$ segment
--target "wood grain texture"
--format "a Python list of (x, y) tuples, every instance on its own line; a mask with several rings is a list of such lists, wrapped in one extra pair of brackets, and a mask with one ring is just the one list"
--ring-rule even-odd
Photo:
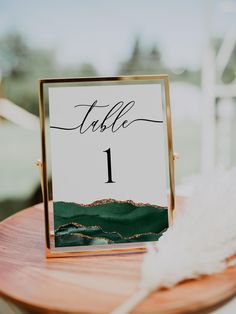
[[(140, 254), (87, 257), (59, 258), (45, 259), (43, 206), (40, 204), (11, 216), (0, 224), (0, 292), (2, 296), (13, 301), (33, 313), (108, 313), (123, 302), (137, 290), (140, 276), (140, 264), (144, 255)], [(195, 313), (204, 313), (205, 309), (210, 308), (233, 296), (236, 292), (236, 267), (231, 267), (226, 272), (194, 281), (185, 282), (170, 290), (157, 291), (136, 308), (135, 313), (161, 313), (166, 314)], [(181, 202), (178, 200), (179, 207)]]

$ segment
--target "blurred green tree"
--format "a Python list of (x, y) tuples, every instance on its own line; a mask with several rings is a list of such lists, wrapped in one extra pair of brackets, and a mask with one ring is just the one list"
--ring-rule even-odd
[(97, 75), (96, 69), (89, 63), (67, 67), (63, 67), (58, 64), (56, 60), (56, 50), (34, 48), (29, 45), (23, 35), (16, 33), (10, 33), (0, 38), (0, 69), (2, 73), (3, 79), (2, 83), (4, 96), (8, 98), (16, 104), (20, 106), (34, 114), (38, 115), (38, 79), (47, 77), (80, 76), (92, 76)]
[(148, 74), (163, 73), (163, 69), (164, 67), (161, 60), (161, 55), (156, 45), (155, 44), (151, 50), (152, 51), (147, 51), (142, 48), (141, 47), (140, 39), (141, 38), (137, 37), (134, 43), (130, 58), (122, 63), (118, 71), (119, 76), (120, 75), (133, 74)]
[(130, 56), (128, 59), (121, 63), (118, 69), (118, 75), (128, 75), (135, 74), (133, 75), (144, 74), (168, 74), (171, 80), (186, 81), (190, 82), (197, 85), (200, 85), (200, 70), (193, 71), (186, 69), (182, 69), (175, 71), (163, 63), (160, 50), (155, 43), (150, 49), (144, 49), (141, 45), (140, 37), (137, 37), (134, 42), (133, 48)]
[(22, 74), (23, 74), (26, 69), (27, 61), (27, 59), (29, 55), (29, 49), (26, 43), (20, 34), (13, 33), (9, 33), (11, 34), (6, 35), (1, 39), (0, 40), (0, 63), (1, 69), (3, 76), (9, 76), (16, 77)]
[(3, 78), (3, 83), (2, 81), (5, 96), (18, 105), (37, 115), (38, 112), (37, 82), (38, 78), (50, 75), (51, 73), (55, 73), (56, 66), (55, 61), (55, 55), (53, 51), (36, 49), (30, 47), (24, 37), (18, 33), (8, 33), (0, 39), (0, 67)]

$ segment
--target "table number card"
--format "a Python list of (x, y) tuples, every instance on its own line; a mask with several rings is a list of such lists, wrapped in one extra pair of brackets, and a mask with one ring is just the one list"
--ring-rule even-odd
[[(42, 129), (43, 168), (43, 185), (46, 223), (46, 229), (48, 256), (55, 254), (70, 255), (74, 252), (111, 250), (122, 249), (130, 250), (144, 246), (146, 242), (157, 240), (168, 226), (168, 215), (169, 219), (174, 206), (173, 171), (173, 158), (169, 101), (168, 76), (139, 76), (133, 77), (63, 79), (40, 80), (41, 125)], [(53, 220), (52, 224), (49, 211), (47, 176), (47, 171), (51, 171), (52, 181), (52, 192), (53, 198), (51, 206)], [(45, 121), (45, 111), (47, 101), (49, 115), (47, 128)], [(50, 238), (50, 229), (53, 229), (52, 235)], [(46, 163), (46, 146), (48, 150)]]

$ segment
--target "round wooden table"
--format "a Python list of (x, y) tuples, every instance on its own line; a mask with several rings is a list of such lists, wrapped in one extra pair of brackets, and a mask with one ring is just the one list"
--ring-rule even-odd
[[(0, 294), (5, 298), (12, 301), (21, 307), (33, 313), (109, 313), (115, 308), (122, 303), (137, 290), (140, 276), (140, 265), (144, 254), (99, 256), (45, 259), (45, 253), (43, 210), (44, 205), (40, 204), (24, 210), (8, 218), (0, 224)], [(164, 313), (168, 314), (187, 313), (202, 313), (232, 296), (236, 290), (236, 267), (231, 267), (224, 273), (194, 281), (185, 282), (170, 290), (158, 291), (152, 294), (135, 309), (134, 313)], [(181, 200), (178, 198), (178, 206), (181, 206)]]

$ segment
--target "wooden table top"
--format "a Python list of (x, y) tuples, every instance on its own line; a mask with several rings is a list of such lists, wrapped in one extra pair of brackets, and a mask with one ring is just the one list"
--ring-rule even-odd
[[(34, 313), (109, 313), (115, 308), (122, 303), (138, 289), (140, 274), (140, 265), (143, 257), (143, 253), (126, 255), (97, 256), (45, 259), (43, 211), (43, 205), (39, 204), (16, 214), (3, 221), (0, 225), (0, 294), (4, 297), (11, 300), (22, 307)], [(185, 282), (170, 290), (157, 291), (151, 295), (136, 308), (135, 313), (164, 313), (168, 314), (193, 313), (200, 310), (200, 314), (205, 313), (203, 310), (221, 302), (234, 294), (236, 290), (236, 267), (229, 269), (224, 273), (194, 281)], [(177, 204), (181, 207), (181, 202), (179, 198)]]

